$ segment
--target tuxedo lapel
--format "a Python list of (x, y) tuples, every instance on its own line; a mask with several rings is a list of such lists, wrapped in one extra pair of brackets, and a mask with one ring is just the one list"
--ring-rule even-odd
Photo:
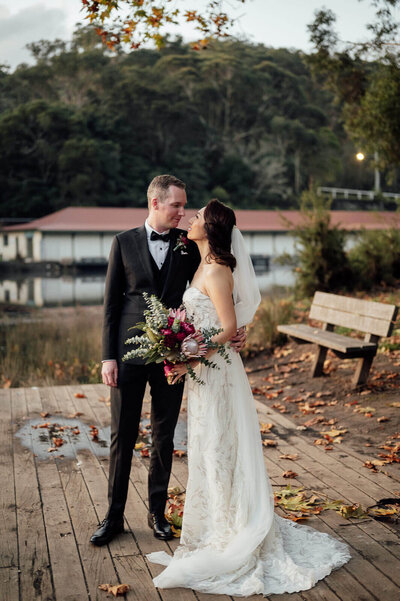
[(136, 235), (135, 240), (136, 243), (138, 256), (141, 260), (142, 266), (144, 270), (153, 284), (153, 287), (156, 288), (156, 284), (153, 269), (151, 263), (151, 257), (150, 252), (148, 246), (146, 229), (144, 225), (139, 227), (136, 231)]

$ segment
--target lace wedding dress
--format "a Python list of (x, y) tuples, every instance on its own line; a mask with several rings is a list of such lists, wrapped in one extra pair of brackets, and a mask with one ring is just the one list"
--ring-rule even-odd
[[(258, 593), (265, 595), (305, 590), (348, 561), (350, 556), (347, 546), (326, 534), (275, 516), (272, 489), (266, 472), (260, 438), (259, 425), (251, 389), (239, 354), (229, 350), (231, 365), (217, 354), (212, 357), (220, 369), (197, 366), (196, 372), (206, 385), (198, 385), (188, 377), (188, 455), (189, 469), (181, 541), (173, 557), (164, 552), (157, 552), (146, 555), (150, 561), (168, 566), (153, 581), (158, 588), (186, 587), (207, 593), (247, 596)], [(219, 325), (217, 314), (210, 298), (192, 286), (185, 291), (184, 300), (187, 312), (198, 329)]]

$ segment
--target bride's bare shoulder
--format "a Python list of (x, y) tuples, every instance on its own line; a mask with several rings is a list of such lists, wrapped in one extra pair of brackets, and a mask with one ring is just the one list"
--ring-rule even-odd
[(233, 286), (233, 279), (232, 272), (229, 266), (216, 263), (217, 262), (213, 262), (206, 266), (205, 273), (206, 282), (224, 286), (226, 285)]

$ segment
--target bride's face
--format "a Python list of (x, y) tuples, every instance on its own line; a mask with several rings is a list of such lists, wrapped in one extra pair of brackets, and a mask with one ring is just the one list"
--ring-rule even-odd
[(197, 213), (193, 218), (189, 220), (188, 238), (195, 241), (207, 238), (204, 226), (205, 222), (204, 217), (204, 208), (203, 208), (197, 212)]

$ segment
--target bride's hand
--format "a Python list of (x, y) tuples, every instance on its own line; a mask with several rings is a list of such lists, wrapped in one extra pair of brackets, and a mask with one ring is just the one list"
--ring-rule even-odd
[(238, 329), (236, 334), (234, 337), (230, 339), (230, 345), (232, 349), (236, 352), (240, 352), (244, 347), (246, 343), (247, 336), (245, 327), (240, 327), (242, 328)]
[[(179, 364), (175, 364), (171, 372), (174, 376), (173, 381), (172, 379), (172, 384), (179, 382), (180, 378), (186, 374), (188, 372), (187, 363), (177, 363)], [(189, 362), (193, 370), (199, 363), (199, 361), (193, 359), (189, 361)]]

